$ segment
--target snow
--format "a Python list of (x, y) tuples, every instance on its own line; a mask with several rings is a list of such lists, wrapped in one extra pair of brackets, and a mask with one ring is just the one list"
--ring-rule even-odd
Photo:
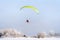
[(60, 40), (60, 38), (25, 38), (22, 37), (18, 38), (0, 38), (0, 40)]

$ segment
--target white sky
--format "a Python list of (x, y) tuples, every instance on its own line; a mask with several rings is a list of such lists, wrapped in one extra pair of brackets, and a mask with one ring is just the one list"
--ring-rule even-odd
[[(51, 30), (53, 30), (57, 32), (59, 32), (60, 28), (60, 0), (29, 0), (31, 1), (25, 0), (20, 1), (22, 0), (0, 0), (0, 29), (7, 28), (14, 28), (18, 30), (23, 32), (24, 33), (28, 35), (34, 35), (38, 33), (39, 32), (45, 31), (48, 32)], [(33, 10), (29, 9), (23, 9), (21, 12), (20, 9), (23, 5), (24, 7), (26, 5), (31, 5), (36, 7), (36, 9), (37, 7), (40, 12), (38, 16), (37, 13), (36, 14)], [(26, 23), (27, 18), (28, 19), (31, 21), (28, 23)]]

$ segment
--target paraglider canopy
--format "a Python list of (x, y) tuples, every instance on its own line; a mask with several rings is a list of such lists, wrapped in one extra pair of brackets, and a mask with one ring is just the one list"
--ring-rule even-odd
[(39, 11), (36, 7), (32, 6), (24, 6), (19, 9), (22, 10), (24, 8), (29, 8), (36, 12), (37, 13), (39, 13)]

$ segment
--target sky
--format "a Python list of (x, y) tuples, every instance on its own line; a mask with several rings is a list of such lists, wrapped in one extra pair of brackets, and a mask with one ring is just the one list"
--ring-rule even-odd
[[(60, 31), (60, 0), (0, 0), (0, 29), (11, 28), (16, 29), (21, 32), (22, 32), (27, 35), (35, 35), (40, 32), (45, 32), (54, 31), (60, 33), (59, 29)], [(31, 9), (26, 9), (26, 8), (20, 11), (20, 9), (22, 6), (26, 6), (29, 5), (36, 7), (39, 11), (41, 13), (38, 14)], [(29, 21), (29, 23), (26, 22), (27, 18)]]

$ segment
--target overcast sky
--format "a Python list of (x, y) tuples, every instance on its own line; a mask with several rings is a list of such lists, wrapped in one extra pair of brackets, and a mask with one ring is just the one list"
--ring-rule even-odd
[[(12, 28), (17, 29), (17, 30), (22, 32), (28, 35), (34, 35), (38, 33), (39, 32), (48, 32), (52, 30), (56, 32), (60, 32), (59, 29), (60, 31), (60, 0), (0, 0), (0, 29), (8, 28)], [(35, 13), (32, 9), (23, 9), (21, 12), (20, 9), (22, 6), (26, 6), (27, 5), (31, 5), (36, 7), (40, 12), (39, 14)], [(26, 23), (27, 18), (30, 22), (28, 23)]]

